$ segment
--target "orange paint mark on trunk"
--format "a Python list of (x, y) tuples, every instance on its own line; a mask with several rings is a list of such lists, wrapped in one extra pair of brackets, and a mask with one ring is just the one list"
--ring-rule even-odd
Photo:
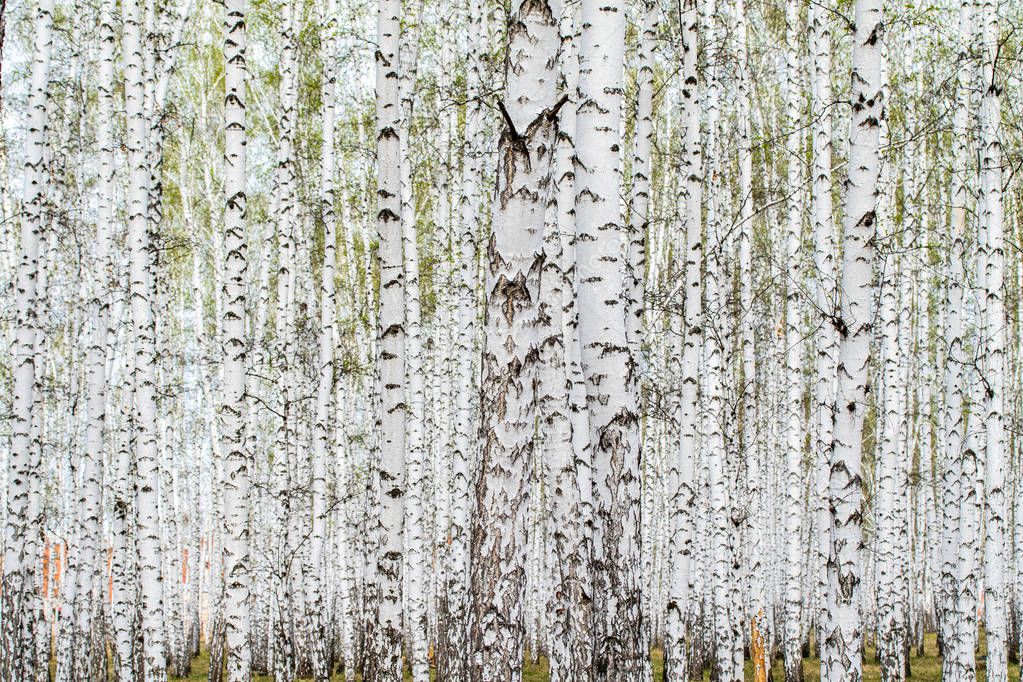
[(55, 543), (53, 547), (54, 552), (53, 563), (54, 561), (53, 574), (53, 597), (59, 597), (60, 591), (63, 563), (62, 556), (67, 554), (64, 552), (62, 543)]
[(108, 551), (107, 571), (108, 575), (108, 604), (112, 604), (113, 581), (112, 570), (113, 547), (112, 544)]
[(760, 628), (760, 622), (763, 618), (763, 612), (761, 609), (751, 620), (751, 635), (750, 644), (751, 656), (753, 664), (754, 682), (768, 682), (764, 638)]
[(50, 562), (51, 556), (51, 547), (49, 542), (45, 540), (44, 545), (42, 561), (42, 595), (45, 599), (49, 594)]

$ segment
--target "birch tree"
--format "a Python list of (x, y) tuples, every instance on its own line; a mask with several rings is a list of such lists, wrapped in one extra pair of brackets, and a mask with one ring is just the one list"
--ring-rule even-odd
[(404, 528), (405, 570), (405, 627), (409, 634), (408, 653), (414, 682), (428, 681), (429, 627), (427, 604), (429, 588), (426, 564), (429, 547), (426, 502), (428, 491), (428, 458), (424, 435), (427, 426), (423, 323), (420, 281), (420, 265), (416, 213), (413, 203), (413, 180), (409, 141), (415, 97), (414, 91), (418, 67), (419, 25), (402, 35), (399, 82), (400, 104), (399, 135), (401, 142), (400, 175), (402, 244), (405, 294), (405, 413), (406, 477), (407, 485)]
[[(748, 650), (754, 680), (801, 674), (819, 648), (822, 679), (924, 676), (940, 656), (948, 680), (1014, 677), (1021, 568), (1017, 425), (1023, 271), (1009, 254), (1021, 180), (1012, 170), (1020, 140), (1018, 48), (1005, 29), (1021, 17), (1012, 3), (885, 6), (860, 3), (853, 41), (833, 39), (845, 6), (517, 0), (511, 8), (475, 0), (416, 3), (138, 3), (117, 6), (7, 5), (0, 221), (0, 277), (1, 388), (0, 513), (4, 550), (0, 629), (4, 680), (55, 679), (93, 679), (106, 664), (117, 678), (316, 679), (649, 679), (663, 648), (666, 680), (741, 679)], [(847, 86), (831, 82), (833, 67), (855, 67)]]
[(399, 119), (400, 115), (399, 84), (400, 0), (379, 0), (377, 20), (378, 49), (376, 55), (377, 226), (380, 276), (377, 321), (380, 402), (377, 423), (382, 435), (376, 477), (377, 513), (375, 582), (371, 605), (373, 609), (371, 651), (366, 672), (371, 679), (401, 680), (403, 527), (405, 486), (404, 307), (404, 272), (402, 256)]
[(689, 617), (694, 521), (692, 517), (695, 495), (694, 474), (697, 449), (696, 408), (699, 385), (699, 359), (703, 331), (702, 300), (703, 235), (702, 228), (702, 146), (698, 101), (697, 6), (694, 1), (684, 4), (682, 19), (683, 42), (682, 87), (685, 140), (682, 160), (684, 196), (683, 228), (685, 233), (684, 268), (684, 325), (679, 430), (680, 443), (677, 458), (670, 467), (670, 489), (672, 502), (670, 550), (671, 556), (666, 623), (665, 678), (671, 682), (686, 679), (688, 668), (686, 635)]
[[(952, 244), (945, 264), (945, 332), (947, 340), (945, 367), (943, 428), (944, 434), (944, 455), (941, 492), (943, 498), (942, 599), (946, 603), (942, 641), (946, 654), (943, 658), (943, 675), (972, 679), (975, 664), (972, 644), (972, 628), (967, 627), (973, 607), (969, 599), (971, 540), (963, 537), (962, 532), (970, 528), (972, 513), (965, 502), (969, 497), (969, 488), (974, 487), (975, 453), (964, 448), (963, 395), (964, 367), (963, 332), (962, 325), (965, 246), (964, 242), (967, 225), (967, 187), (970, 157), (967, 127), (970, 107), (969, 72), (966, 60), (967, 38), (972, 32), (972, 3), (963, 2), (959, 11), (959, 34), (960, 62), (957, 75), (957, 105), (952, 128), (957, 134), (951, 201)], [(965, 554), (969, 561), (960, 564), (960, 554)]]
[(6, 520), (2, 575), (2, 600), (3, 624), (0, 628), (0, 680), (7, 682), (34, 678), (36, 598), (34, 589), (41, 534), (37, 519), (31, 517), (31, 497), (37, 493), (40, 476), (38, 469), (38, 442), (34, 442), (32, 425), (38, 360), (35, 355), (40, 313), (37, 284), (39, 277), (40, 244), (45, 238), (47, 186), (45, 158), (48, 118), (49, 73), (52, 49), (53, 0), (40, 0), (34, 19), (35, 35), (32, 60), (29, 102), (29, 131), (25, 141), (25, 158), (16, 287), (16, 326), (12, 367), (14, 376), (10, 448), (7, 467)]
[(505, 120), (498, 151), (498, 189), (493, 208), (493, 228), (488, 240), (486, 263), (486, 334), (482, 352), (481, 407), (481, 457), (476, 485), (477, 508), (472, 520), (471, 559), (471, 583), (470, 680), (521, 680), (525, 640), (523, 609), (533, 453), (534, 385), (539, 342), (536, 322), (544, 257), (543, 245), (544, 219), (550, 192), (557, 112), (564, 100), (557, 100), (558, 20), (561, 6), (554, 0), (521, 0), (512, 6), (508, 24), (505, 91), (500, 107)]
[(803, 442), (801, 369), (802, 365), (799, 294), (799, 278), (801, 251), (801, 216), (800, 167), (800, 114), (798, 82), (799, 78), (796, 40), (798, 16), (798, 5), (791, 1), (785, 3), (787, 45), (783, 89), (785, 103), (784, 120), (787, 128), (785, 146), (787, 187), (789, 194), (786, 209), (785, 234), (785, 260), (787, 272), (784, 304), (786, 393), (785, 404), (785, 529), (786, 543), (784, 652), (786, 682), (798, 682), (802, 680), (801, 588), (803, 580), (801, 547), (803, 534), (802, 523), (803, 490), (802, 477)]
[(586, 381), (593, 463), (594, 533), (593, 580), (595, 641), (594, 662), (599, 679), (639, 679), (645, 668), (646, 650), (641, 623), (640, 575), (639, 430), (636, 384), (631, 375), (637, 370), (627, 339), (627, 307), (623, 298), (627, 247), (618, 200), (622, 186), (620, 158), (625, 31), (625, 3), (582, 0), (576, 140), (577, 288), (582, 369)]
[(986, 0), (981, 9), (983, 60), (980, 116), (981, 140), (980, 179), (981, 191), (981, 223), (987, 235), (987, 251), (985, 260), (983, 313), (985, 329), (987, 384), (985, 392), (985, 480), (984, 607), (987, 651), (986, 679), (995, 682), (1007, 682), (1007, 565), (1006, 558), (1008, 509), (1005, 496), (1006, 476), (1006, 441), (1003, 411), (1005, 391), (1005, 343), (1006, 329), (1003, 293), (1004, 261), (1004, 239), (1002, 193), (1002, 157), (999, 137), (1001, 116), (999, 75), (997, 69), (999, 34), (999, 21), (994, 2)]
[(128, 208), (128, 238), (130, 246), (130, 306), (133, 340), (133, 379), (135, 441), (134, 458), (137, 480), (137, 545), (139, 568), (141, 620), (144, 649), (143, 680), (154, 682), (167, 679), (164, 642), (163, 579), (161, 568), (160, 522), (158, 509), (160, 472), (158, 458), (155, 353), (156, 340), (153, 305), (156, 291), (153, 269), (153, 239), (149, 218), (149, 158), (147, 154), (147, 121), (144, 106), (144, 54), (141, 40), (142, 14), (137, 0), (129, 0), (124, 7), (123, 51), (125, 55), (125, 102), (128, 126), (127, 135), (129, 185)]
[[(908, 484), (908, 473), (900, 441), (899, 424), (905, 408), (904, 385), (900, 375), (901, 354), (899, 347), (900, 292), (898, 284), (901, 265), (897, 256), (890, 252), (881, 279), (880, 309), (878, 317), (881, 325), (881, 367), (879, 380), (882, 396), (876, 480), (875, 510), (877, 571), (878, 647), (882, 678), (886, 680), (902, 680), (905, 672), (905, 605), (902, 600), (901, 585), (904, 578), (901, 568), (901, 560), (908, 548), (901, 546), (899, 532), (906, 519), (906, 511), (900, 501)], [(888, 220), (891, 216), (890, 209), (880, 214)], [(894, 251), (896, 245), (890, 243), (889, 248)], [(888, 196), (882, 201), (892, 201)]]
[(544, 231), (544, 262), (540, 286), (540, 347), (537, 402), (542, 428), (543, 466), (551, 508), (548, 533), (553, 544), (550, 595), (546, 609), (554, 616), (550, 628), (550, 661), (552, 681), (586, 679), (592, 668), (593, 646), (593, 615), (588, 595), (591, 589), (590, 555), (592, 539), (588, 520), (592, 512), (589, 430), (579, 359), (575, 289), (575, 194), (573, 161), (575, 125), (575, 111), (572, 103), (579, 74), (575, 48), (574, 7), (564, 7), (560, 16), (561, 64), (560, 88), (567, 99), (559, 111), (551, 193)]
[(813, 6), (810, 10), (810, 43), (812, 66), (810, 71), (812, 130), (812, 221), (814, 240), (814, 259), (818, 274), (816, 286), (817, 325), (814, 397), (812, 412), (816, 429), (814, 444), (815, 477), (814, 483), (819, 501), (817, 541), (821, 596), (818, 630), (821, 663), (831, 659), (830, 649), (833, 641), (826, 637), (823, 625), (828, 613), (826, 594), (828, 577), (826, 569), (831, 543), (828, 500), (829, 470), (828, 464), (835, 420), (835, 393), (837, 338), (836, 330), (831, 321), (836, 315), (836, 292), (835, 243), (832, 186), (832, 149), (833, 127), (831, 109), (831, 72), (832, 50), (830, 25), (824, 11), (828, 6), (823, 7)]
[(861, 560), (862, 514), (862, 432), (868, 390), (867, 381), (871, 327), (871, 279), (874, 256), (873, 239), (876, 229), (878, 182), (880, 158), (879, 135), (886, 104), (883, 96), (881, 42), (885, 38), (881, 4), (872, 0), (856, 0), (855, 9), (852, 67), (852, 112), (849, 137), (849, 171), (845, 187), (846, 211), (841, 279), (839, 286), (840, 306), (835, 325), (839, 337), (835, 426), (831, 449), (829, 497), (832, 543), (828, 561), (828, 622), (825, 629), (829, 659), (822, 661), (822, 676), (856, 682), (862, 678), (862, 624), (860, 614), (862, 567)]
[(101, 550), (102, 482), (107, 421), (107, 353), (112, 334), (110, 315), (111, 294), (118, 282), (113, 267), (112, 248), (114, 205), (113, 185), (115, 172), (113, 155), (114, 65), (116, 45), (112, 2), (104, 2), (100, 8), (99, 42), (97, 147), (99, 151), (99, 180), (94, 259), (95, 277), (90, 306), (90, 339), (86, 362), (88, 367), (88, 420), (81, 466), (82, 476), (78, 498), (80, 511), (78, 537), (80, 544), (79, 555), (69, 559), (68, 603), (73, 605), (66, 617), (73, 622), (71, 636), (74, 640), (65, 671), (58, 661), (58, 678), (70, 680), (96, 674), (96, 650), (101, 646), (98, 626), (103, 613), (96, 609), (96, 593), (102, 594), (99, 565)]
[(753, 147), (751, 125), (753, 101), (750, 74), (751, 63), (746, 6), (744, 0), (738, 0), (735, 5), (735, 33), (738, 73), (738, 91), (743, 110), (737, 112), (739, 129), (738, 189), (740, 230), (738, 251), (740, 290), (739, 294), (741, 373), (740, 396), (742, 413), (741, 432), (741, 452), (747, 468), (746, 488), (749, 495), (749, 509), (746, 527), (748, 531), (750, 651), (756, 681), (765, 678), (770, 664), (766, 640), (768, 633), (768, 589), (762, 558), (765, 547), (761, 524), (765, 496), (764, 471), (759, 457), (758, 412), (756, 382), (756, 329), (752, 315), (754, 302), (753, 259), (754, 203), (753, 180)]
[(223, 310), (220, 329), (223, 358), (223, 394), (220, 406), (222, 449), (225, 454), (224, 497), (226, 516), (224, 552), (226, 641), (227, 645), (227, 673), (229, 682), (247, 682), (251, 677), (249, 598), (251, 581), (251, 560), (249, 552), (249, 504), (250, 494), (249, 454), (246, 449), (245, 416), (246, 374), (248, 362), (246, 332), (247, 247), (246, 230), (246, 80), (246, 0), (232, 0), (227, 4), (224, 26), (225, 89), (225, 173)]
[[(478, 41), (471, 41), (467, 64), (464, 148), (462, 156), (463, 168), (458, 216), (460, 225), (457, 237), (458, 248), (453, 250), (457, 287), (456, 331), (454, 340), (456, 385), (463, 388), (456, 391), (454, 410), (453, 467), (451, 478), (451, 515), (444, 596), (447, 618), (441, 621), (438, 635), (437, 676), (448, 676), (452, 679), (464, 679), (468, 676), (465, 652), (468, 644), (470, 498), (476, 439), (473, 427), (473, 360), (475, 353), (476, 307), (476, 255), (477, 225), (480, 219), (481, 138), (483, 134), (482, 108), (479, 99), (481, 88), (481, 53)], [(481, 0), (471, 0), (468, 7), (467, 28), (471, 35), (481, 35), (483, 9)]]

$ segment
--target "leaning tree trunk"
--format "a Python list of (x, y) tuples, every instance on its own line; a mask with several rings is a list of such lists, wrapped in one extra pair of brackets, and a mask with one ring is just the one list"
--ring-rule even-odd
[(222, 378), (223, 391), (220, 408), (221, 449), (225, 459), (223, 487), (225, 515), (224, 542), (224, 619), (227, 650), (227, 677), (230, 682), (248, 682), (251, 678), (251, 650), (249, 638), (249, 596), (251, 581), (251, 559), (249, 553), (249, 501), (251, 493), (249, 481), (250, 456), (246, 449), (246, 395), (247, 343), (245, 326), (247, 280), (246, 197), (246, 149), (247, 133), (245, 109), (247, 72), (246, 65), (246, 0), (227, 0), (224, 28), (225, 84), (225, 127), (223, 309), (220, 323), (223, 360)]
[(880, 155), (879, 142), (880, 124), (885, 114), (882, 76), (882, 3), (878, 0), (856, 0), (852, 68), (852, 115), (850, 123), (849, 174), (846, 186), (846, 211), (839, 315), (834, 321), (839, 338), (836, 413), (830, 467), (831, 550), (828, 565), (828, 620), (825, 630), (829, 659), (822, 661), (822, 677), (857, 681), (862, 679), (861, 565), (862, 521), (862, 434), (868, 394), (868, 374), (872, 311), (872, 279)]
[(815, 377), (812, 410), (815, 438), (813, 442), (814, 483), (817, 498), (815, 543), (818, 568), (819, 605), (815, 612), (818, 646), (822, 663), (830, 658), (831, 640), (827, 639), (823, 625), (827, 618), (827, 565), (830, 548), (830, 522), (828, 502), (829, 452), (832, 443), (835, 414), (835, 389), (838, 339), (834, 325), (830, 321), (836, 314), (835, 234), (832, 193), (832, 142), (831, 37), (830, 18), (827, 14), (830, 4), (822, 6), (811, 5), (810, 16), (812, 65), (810, 74), (811, 88), (812, 146), (812, 223), (814, 239), (814, 261), (818, 276), (816, 287), (816, 307), (820, 318), (816, 328), (816, 346)]
[(17, 682), (35, 678), (36, 565), (38, 561), (42, 529), (34, 527), (29, 500), (41, 474), (36, 468), (38, 443), (33, 440), (33, 424), (37, 367), (36, 352), (40, 311), (37, 293), (40, 265), (40, 245), (45, 232), (44, 207), (47, 197), (45, 157), (52, 29), (53, 0), (40, 0), (35, 19), (35, 39), (29, 87), (29, 115), (24, 176), (20, 250), (15, 287), (15, 335), (12, 366), (13, 390), (10, 449), (7, 466), (7, 518), (4, 539), (0, 612), (4, 613), (0, 627), (0, 682)]
[(498, 150), (498, 190), (493, 209), (493, 226), (486, 253), (486, 336), (483, 349), (480, 395), (482, 406), (480, 469), (476, 485), (476, 512), (472, 520), (470, 665), (469, 679), (475, 682), (516, 682), (522, 679), (524, 644), (524, 598), (534, 439), (534, 381), (539, 342), (537, 322), (546, 206), (551, 189), (551, 170), (558, 104), (556, 71), (559, 42), (558, 23), (560, 4), (557, 0), (518, 0), (512, 8), (508, 24), (505, 94), (500, 108), (506, 119)]

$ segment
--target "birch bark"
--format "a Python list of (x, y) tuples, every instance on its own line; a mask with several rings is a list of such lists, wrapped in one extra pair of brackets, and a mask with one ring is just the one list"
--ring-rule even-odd
[[(880, 301), (881, 347), (879, 434), (875, 503), (876, 543), (877, 643), (882, 679), (888, 682), (903, 679), (905, 668), (904, 652), (905, 612), (899, 585), (902, 578), (901, 563), (904, 549), (899, 541), (899, 534), (907, 519), (899, 499), (905, 495), (902, 456), (899, 429), (904, 407), (903, 385), (899, 370), (901, 361), (899, 321), (901, 317), (899, 307), (899, 260), (893, 252), (883, 267)], [(888, 208), (880, 214), (886, 222), (892, 217)], [(889, 248), (894, 252), (896, 246), (891, 236)], [(894, 197), (886, 196), (882, 202), (894, 201)]]
[(707, 165), (705, 210), (708, 251), (704, 285), (707, 327), (703, 336), (703, 361), (702, 422), (704, 426), (704, 461), (708, 498), (707, 555), (709, 574), (709, 614), (712, 650), (708, 652), (719, 680), (731, 682), (742, 677), (734, 665), (736, 641), (731, 626), (731, 571), (734, 561), (730, 535), (731, 517), (730, 455), (733, 451), (733, 443), (729, 441), (730, 417), (726, 408), (727, 379), (726, 338), (731, 337), (727, 312), (727, 266), (729, 246), (724, 238), (724, 225), (721, 174), (723, 167), (719, 154), (721, 147), (721, 95), (723, 84), (719, 59), (723, 53), (718, 41), (723, 32), (719, 30), (716, 1), (712, 0), (702, 6), (703, 25), (707, 36), (708, 51), (707, 86), (705, 94), (706, 134), (704, 151)]
[[(121, 423), (117, 431), (116, 449), (112, 459), (112, 488), (111, 547), (110, 610), (115, 678), (120, 681), (137, 680), (139, 672), (133, 655), (137, 639), (138, 585), (137, 581), (134, 519), (133, 478), (131, 459), (134, 443), (132, 412), (133, 393), (130, 376), (125, 378), (121, 398)], [(130, 372), (130, 356), (126, 370)]]
[(402, 248), (400, 169), (401, 159), (399, 81), (399, 56), (401, 0), (379, 0), (377, 17), (376, 88), (377, 194), (377, 222), (380, 277), (379, 282), (377, 325), (377, 343), (380, 399), (378, 407), (377, 429), (381, 435), (379, 459), (376, 472), (377, 513), (376, 563), (371, 607), (374, 611), (369, 629), (372, 649), (366, 672), (368, 678), (389, 682), (401, 681), (403, 531), (405, 483), (405, 381), (404, 377), (405, 315), (404, 305), (405, 287)]
[(665, 680), (675, 682), (686, 679), (689, 672), (686, 635), (690, 617), (692, 556), (693, 552), (695, 487), (695, 461), (697, 450), (697, 400), (699, 385), (699, 360), (703, 342), (702, 286), (703, 248), (702, 219), (702, 143), (700, 133), (699, 87), (697, 65), (697, 39), (698, 19), (697, 2), (691, 0), (683, 4), (682, 25), (683, 62), (682, 67), (683, 122), (685, 133), (682, 160), (684, 196), (683, 230), (685, 234), (684, 267), (684, 318), (678, 454), (669, 467), (671, 501), (669, 586), (665, 630)]
[(223, 391), (220, 408), (221, 450), (225, 457), (224, 486), (225, 527), (224, 558), (224, 614), (227, 648), (227, 675), (229, 682), (247, 682), (251, 677), (251, 652), (249, 638), (249, 593), (251, 582), (251, 560), (249, 554), (249, 454), (246, 449), (246, 381), (248, 341), (246, 337), (247, 244), (246, 231), (246, 154), (247, 132), (245, 107), (247, 74), (246, 61), (246, 0), (227, 0), (224, 27), (225, 87), (225, 135), (223, 301), (220, 335), (223, 364)]
[(143, 62), (144, 56), (141, 38), (141, 13), (138, 0), (128, 0), (122, 10), (124, 14), (123, 50), (125, 57), (125, 86), (129, 180), (128, 215), (130, 254), (130, 309), (132, 322), (135, 444), (134, 453), (137, 481), (137, 503), (138, 548), (144, 663), (143, 679), (147, 682), (158, 682), (167, 679), (164, 639), (163, 586), (159, 513), (160, 468), (158, 458), (156, 387), (156, 331), (153, 306), (155, 302), (154, 244), (149, 215), (149, 191), (150, 175), (147, 134), (148, 128), (144, 102)]
[(880, 157), (879, 144), (880, 124), (885, 115), (881, 50), (884, 33), (880, 0), (856, 0), (852, 68), (852, 112), (849, 142), (849, 175), (846, 182), (846, 212), (840, 292), (840, 315), (834, 322), (839, 336), (835, 427), (830, 460), (830, 494), (832, 544), (828, 562), (828, 620), (825, 631), (829, 658), (822, 662), (822, 678), (859, 682), (862, 678), (862, 624), (860, 614), (861, 590), (862, 499), (861, 486), (862, 456), (862, 431), (868, 391), (867, 377), (871, 328), (872, 274)]
[(534, 383), (539, 342), (536, 324), (544, 255), (543, 238), (544, 217), (551, 189), (552, 157), (556, 131), (557, 95), (558, 18), (561, 4), (555, 0), (520, 0), (513, 5), (508, 24), (506, 70), (507, 87), (501, 106), (505, 121), (498, 152), (498, 190), (493, 209), (493, 227), (486, 253), (486, 335), (483, 351), (480, 395), (482, 455), (476, 485), (477, 508), (472, 520), (471, 565), (471, 655), (469, 679), (475, 682), (516, 682), (522, 679), (525, 628), (523, 608), (530, 504), (533, 457)]
[(590, 549), (591, 481), (588, 422), (584, 402), (578, 399), (578, 340), (576, 335), (575, 264), (574, 172), (572, 158), (574, 152), (575, 114), (572, 104), (578, 74), (574, 40), (573, 8), (564, 8), (560, 20), (561, 60), (561, 89), (569, 99), (559, 112), (559, 124), (554, 155), (554, 185), (544, 235), (544, 263), (540, 287), (543, 296), (540, 306), (540, 366), (537, 397), (543, 447), (543, 468), (550, 505), (548, 535), (552, 546), (550, 595), (546, 605), (550, 632), (549, 658), (552, 682), (588, 680), (592, 674), (593, 618), (590, 601)]
[(589, 405), (594, 484), (593, 606), (596, 616), (594, 663), (598, 679), (637, 680), (645, 673), (648, 653), (641, 620), (640, 504), (640, 440), (635, 373), (637, 367), (628, 342), (627, 306), (623, 296), (628, 248), (619, 202), (622, 184), (620, 162), (625, 39), (625, 4), (619, 0), (582, 0), (575, 177), (578, 235), (577, 252), (580, 347)]
[(429, 560), (429, 519), (426, 508), (429, 491), (428, 452), (424, 438), (427, 427), (425, 373), (420, 276), (420, 262), (416, 216), (414, 204), (412, 169), (409, 147), (418, 63), (419, 42), (421, 22), (404, 35), (401, 45), (399, 84), (400, 102), (399, 137), (401, 141), (400, 172), (400, 200), (405, 301), (405, 431), (407, 482), (404, 529), (404, 548), (406, 559), (405, 629), (409, 635), (408, 656), (414, 682), (427, 682), (429, 675), (429, 578), (427, 571)]
[(300, 507), (293, 498), (293, 486), (297, 486), (298, 470), (298, 432), (301, 404), (297, 399), (296, 304), (301, 223), (296, 204), (295, 140), (298, 114), (296, 29), (298, 24), (298, 9), (292, 0), (284, 0), (280, 27), (279, 136), (276, 152), (275, 184), (273, 200), (276, 208), (275, 245), (277, 252), (276, 312), (273, 342), (274, 357), (272, 361), (279, 399), (279, 419), (275, 426), (269, 471), (274, 536), (271, 541), (270, 589), (272, 597), (270, 653), (272, 657), (271, 671), (277, 682), (290, 682), (296, 675), (297, 661), (295, 615), (298, 593), (293, 587), (300, 564), (298, 551), (296, 522)]
[(334, 361), (336, 305), (335, 286), (336, 246), (337, 242), (335, 210), (335, 120), (336, 0), (330, 0), (322, 7), (323, 79), (321, 89), (322, 111), (321, 115), (322, 145), (320, 164), (320, 201), (323, 226), (323, 260), (321, 268), (319, 326), (317, 361), (318, 370), (312, 455), (312, 528), (310, 536), (310, 562), (308, 613), (311, 662), (314, 679), (318, 682), (327, 680), (330, 675), (329, 634), (324, 575), (328, 564), (324, 557), (324, 548), (327, 542), (327, 521), (328, 511), (327, 468), (334, 451), (333, 426), (330, 421), (331, 399), (334, 393)]
[(970, 155), (968, 125), (970, 106), (970, 87), (969, 46), (973, 29), (973, 2), (960, 3), (959, 18), (959, 63), (957, 71), (957, 105), (953, 117), (953, 128), (956, 145), (950, 202), (951, 206), (952, 242), (945, 266), (945, 332), (947, 347), (945, 365), (944, 391), (942, 491), (943, 509), (942, 588), (945, 618), (942, 635), (943, 653), (943, 675), (950, 679), (971, 680), (974, 674), (974, 659), (971, 648), (967, 653), (963, 636), (968, 607), (960, 595), (960, 557), (961, 529), (965, 520), (963, 502), (969, 495), (970, 484), (965, 474), (976, 456), (964, 449), (963, 395), (964, 363), (962, 324), (965, 274), (964, 268)]
[(40, 245), (45, 233), (44, 211), (48, 185), (45, 155), (48, 121), (49, 77), (52, 48), (53, 0), (40, 0), (34, 18), (35, 35), (29, 89), (29, 119), (26, 139), (20, 238), (20, 251), (15, 286), (15, 338), (12, 367), (13, 391), (10, 450), (7, 466), (7, 506), (0, 609), (4, 615), (0, 630), (0, 682), (17, 682), (34, 678), (36, 597), (34, 587), (42, 528), (32, 527), (30, 499), (41, 473), (33, 468), (39, 444), (33, 441), (33, 413), (37, 369), (36, 348), (40, 313), (36, 287), (40, 276)]
[[(454, 410), (453, 465), (451, 475), (451, 518), (449, 527), (445, 593), (447, 618), (438, 631), (437, 676), (446, 679), (467, 679), (468, 612), (470, 507), (472, 472), (476, 441), (473, 431), (473, 361), (475, 346), (476, 308), (476, 245), (479, 216), (481, 160), (482, 112), (479, 99), (481, 88), (481, 56), (478, 40), (470, 39), (466, 80), (465, 135), (459, 216), (460, 226), (453, 255), (456, 262), (457, 297), (455, 345), (455, 372), (457, 389)], [(481, 36), (482, 0), (469, 0), (467, 29), (470, 36)]]
[[(644, 0), (641, 6), (642, 17), (641, 32), (637, 53), (637, 105), (632, 165), (632, 187), (626, 233), (627, 263), (624, 296), (626, 301), (627, 329), (630, 351), (637, 363), (641, 352), (641, 339), (643, 332), (645, 267), (646, 263), (646, 239), (650, 222), (651, 184), (653, 135), (654, 59), (660, 11), (657, 3), (650, 0)], [(638, 371), (633, 378), (638, 381)]]
[(114, 173), (112, 130), (114, 106), (114, 65), (116, 46), (113, 19), (114, 4), (108, 0), (100, 6), (99, 29), (100, 49), (97, 92), (97, 145), (99, 153), (98, 201), (95, 238), (93, 291), (89, 303), (90, 333), (85, 362), (87, 366), (87, 418), (85, 444), (80, 463), (82, 473), (77, 503), (78, 521), (77, 534), (79, 553), (69, 557), (68, 575), (71, 579), (65, 591), (70, 592), (65, 603), (73, 605), (69, 619), (75, 632), (63, 636), (71, 637), (73, 649), (67, 672), (57, 671), (60, 680), (93, 676), (96, 650), (101, 646), (100, 627), (103, 612), (96, 607), (102, 603), (95, 592), (98, 585), (101, 537), (102, 497), (101, 479), (104, 461), (107, 389), (107, 353), (112, 331), (110, 321), (110, 293), (117, 285), (110, 253), (114, 211), (113, 181)]
[(1007, 682), (1007, 572), (1006, 549), (1010, 546), (1006, 532), (1008, 509), (1005, 495), (1006, 479), (1006, 439), (1004, 421), (1006, 324), (1003, 287), (1004, 265), (1004, 242), (1000, 132), (1000, 85), (996, 64), (1000, 47), (999, 17), (994, 0), (983, 0), (981, 11), (983, 57), (981, 70), (983, 91), (980, 111), (981, 143), (980, 174), (981, 196), (981, 222), (987, 234), (987, 256), (983, 265), (985, 269), (983, 310), (986, 333), (986, 365), (985, 423), (986, 445), (984, 473), (985, 485), (984, 599), (985, 631), (987, 651), (986, 678), (989, 682)]
[(760, 460), (758, 426), (759, 415), (756, 379), (757, 362), (755, 348), (753, 245), (754, 217), (753, 173), (753, 155), (751, 121), (753, 106), (748, 24), (745, 0), (735, 0), (735, 31), (739, 104), (738, 119), (739, 149), (738, 188), (740, 232), (738, 249), (739, 281), (739, 309), (741, 381), (739, 388), (742, 413), (740, 427), (741, 456), (746, 465), (745, 489), (748, 495), (748, 511), (745, 526), (747, 537), (746, 549), (749, 598), (749, 640), (755, 680), (765, 676), (770, 666), (770, 653), (764, 645), (769, 626), (767, 615), (769, 596), (763, 561), (765, 547), (762, 520), (765, 494), (764, 473)]
[(786, 170), (786, 187), (789, 195), (786, 206), (785, 239), (786, 287), (784, 297), (786, 401), (785, 410), (785, 582), (784, 605), (785, 610), (784, 649), (786, 682), (800, 682), (802, 678), (802, 639), (801, 635), (803, 564), (803, 481), (802, 463), (803, 457), (802, 392), (801, 369), (802, 365), (799, 294), (801, 262), (801, 216), (800, 140), (799, 81), (797, 49), (798, 7), (796, 0), (788, 0), (785, 5), (787, 43), (783, 85)]
[(831, 28), (826, 11), (831, 7), (829, 2), (822, 7), (810, 6), (812, 67), (810, 71), (812, 130), (812, 176), (811, 183), (815, 264), (818, 275), (816, 290), (817, 313), (820, 317), (816, 333), (816, 357), (813, 413), (816, 438), (814, 442), (815, 484), (818, 499), (816, 544), (819, 578), (820, 604), (816, 619), (821, 662), (832, 659), (831, 641), (827, 639), (823, 625), (827, 618), (827, 567), (831, 540), (828, 496), (829, 452), (833, 437), (835, 414), (835, 390), (838, 338), (832, 320), (837, 316), (834, 220), (832, 194), (832, 155)]

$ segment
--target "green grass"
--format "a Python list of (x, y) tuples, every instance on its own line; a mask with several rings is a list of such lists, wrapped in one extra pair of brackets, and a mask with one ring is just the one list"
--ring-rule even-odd
[[(941, 660), (937, 654), (935, 634), (928, 634), (925, 638), (925, 655), (921, 657), (917, 656), (915, 646), (911, 654), (911, 680), (918, 682), (941, 682)], [(545, 682), (549, 677), (546, 661), (542, 659), (536, 664), (527, 662), (524, 673), (524, 681), (529, 682)], [(170, 678), (194, 681), (206, 680), (209, 661), (205, 649), (193, 662), (191, 675), (186, 678)], [(868, 646), (864, 668), (864, 682), (873, 682), (880, 680), (880, 673), (873, 649)], [(819, 661), (814, 657), (804, 659), (804, 682), (819, 682)], [(663, 658), (661, 650), (654, 650), (651, 656), (655, 681), (661, 681), (663, 673)], [(772, 675), (774, 680), (780, 682), (785, 678), (781, 660), (777, 658), (773, 663)], [(985, 680), (984, 670), (984, 656), (978, 653), (978, 682)], [(1020, 680), (1019, 665), (1010, 663), (1009, 680)], [(752, 680), (752, 665), (747, 661), (745, 679)], [(271, 678), (267, 676), (254, 676), (255, 682), (271, 682)], [(332, 680), (344, 680), (343, 675), (336, 675)], [(705, 681), (710, 679), (709, 671), (704, 676)], [(983, 641), (979, 649), (983, 652)]]

